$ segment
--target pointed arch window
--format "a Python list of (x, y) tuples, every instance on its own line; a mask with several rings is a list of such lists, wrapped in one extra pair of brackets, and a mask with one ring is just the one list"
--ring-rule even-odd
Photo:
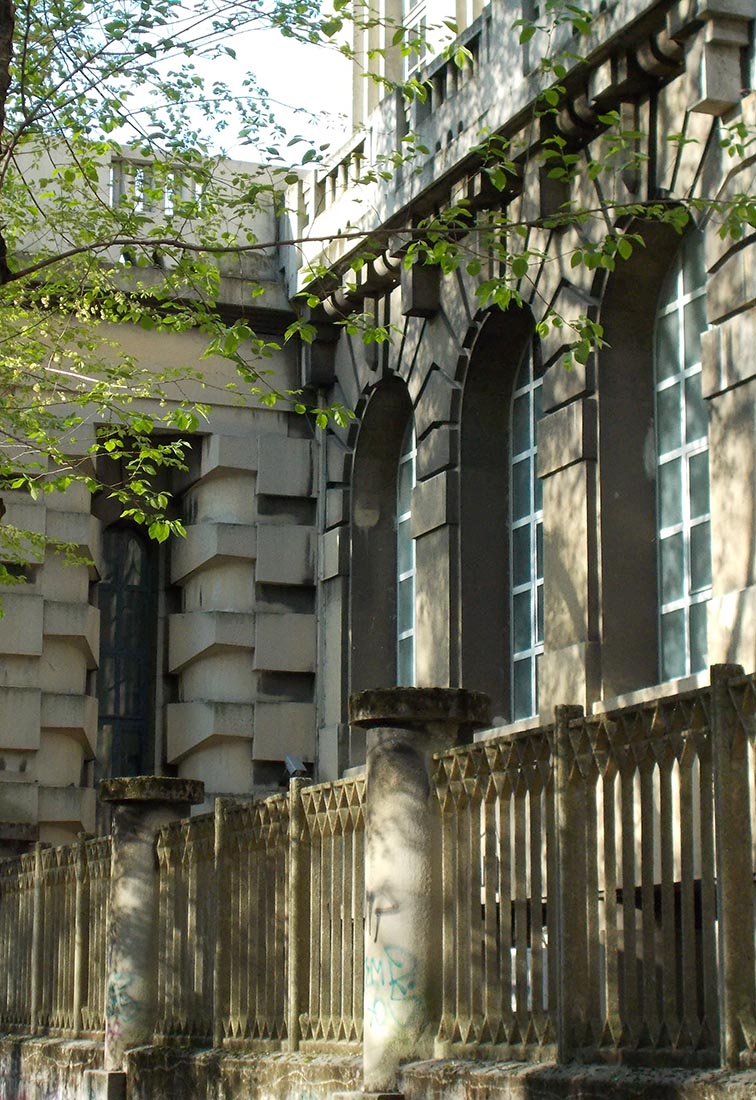
[(519, 364), (512, 397), (510, 438), (511, 626), (512, 719), (532, 716), (538, 709), (538, 667), (544, 640), (543, 584), (543, 520), (542, 487), (536, 471), (537, 445), (536, 426), (542, 415), (541, 390), (543, 373), (537, 343), (530, 342)]
[(693, 674), (707, 667), (707, 604), (711, 594), (711, 565), (708, 438), (708, 413), (702, 394), (701, 357), (701, 335), (706, 329), (705, 287), (706, 283), (702, 233), (693, 231), (685, 239), (660, 295), (655, 334), (655, 413), (660, 663), (660, 676), (663, 681)]
[(415, 549), (411, 529), (411, 499), (416, 477), (416, 439), (414, 421), (410, 420), (404, 433), (398, 467), (396, 508), (397, 614), (397, 685), (402, 686), (412, 686), (416, 683), (415, 664)]

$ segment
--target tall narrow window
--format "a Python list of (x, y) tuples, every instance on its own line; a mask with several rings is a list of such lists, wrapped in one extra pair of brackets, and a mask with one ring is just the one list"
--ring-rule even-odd
[(707, 662), (707, 605), (711, 592), (710, 518), (707, 408), (702, 395), (700, 336), (706, 328), (705, 277), (702, 233), (689, 233), (662, 290), (657, 317), (655, 348), (655, 416), (656, 434), (660, 657), (661, 680), (675, 679), (704, 669)]
[(397, 591), (397, 684), (402, 687), (415, 685), (415, 550), (411, 530), (411, 497), (415, 482), (416, 441), (414, 423), (410, 420), (403, 438), (397, 479), (396, 529)]
[(511, 633), (512, 717), (516, 719), (533, 715), (538, 710), (538, 665), (543, 649), (543, 534), (542, 487), (536, 473), (537, 440), (536, 425), (541, 416), (541, 398), (542, 370), (536, 348), (531, 344), (527, 349), (518, 368), (512, 400), (511, 429)]
[(152, 751), (155, 663), (156, 590), (153, 547), (135, 529), (116, 524), (105, 529), (103, 536), (103, 574), (98, 590), (101, 624), (98, 681), (99, 718), (98, 759), (104, 775), (123, 776), (151, 773), (154, 769)]

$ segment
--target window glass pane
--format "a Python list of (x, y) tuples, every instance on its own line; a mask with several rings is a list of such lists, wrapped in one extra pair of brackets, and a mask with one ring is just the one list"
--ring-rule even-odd
[(532, 714), (537, 699), (534, 681), (535, 659), (542, 648), (543, 620), (542, 592), (537, 584), (542, 576), (543, 538), (540, 514), (542, 507), (542, 484), (536, 475), (537, 423), (542, 414), (542, 370), (537, 346), (530, 346), (519, 364), (511, 412), (512, 436), (510, 443), (511, 477), (511, 580), (513, 587), (511, 602), (511, 653), (520, 655), (511, 665), (513, 707), (513, 715), (519, 717)]
[(691, 673), (699, 672), (706, 668), (708, 661), (707, 616), (708, 600), (690, 605), (690, 627)]
[(682, 501), (681, 462), (679, 458), (663, 464), (659, 468), (659, 512), (661, 529), (680, 523), (682, 519)]
[(662, 680), (676, 679), (686, 674), (686, 665), (685, 610), (677, 610), (661, 616), (662, 674)]
[(689, 368), (701, 362), (701, 335), (706, 329), (706, 310), (705, 295), (700, 295), (684, 306), (685, 368)]
[(679, 359), (679, 314), (675, 311), (659, 318), (657, 323), (656, 342), (656, 370), (657, 380), (661, 382), (671, 377), (677, 372)]
[(687, 234), (684, 239), (682, 251), (682, 259), (683, 289), (684, 293), (688, 294), (706, 285), (704, 238), (702, 233), (693, 231)]
[(682, 420), (680, 403), (681, 393), (680, 382), (657, 391), (657, 428), (659, 453), (664, 454), (678, 448), (681, 443)]
[(684, 542), (682, 532), (665, 538), (661, 542), (661, 599), (664, 604), (683, 598), (684, 590), (685, 563), (684, 556)]
[(531, 543), (530, 526), (526, 525), (514, 529), (512, 533), (512, 579), (515, 586), (528, 582), (531, 574)]
[(513, 715), (515, 719), (531, 715), (534, 710), (532, 675), (532, 658), (525, 658), (514, 662), (513, 671), (513, 687), (514, 691), (513, 708)]
[(529, 394), (525, 393), (514, 399), (512, 409), (512, 454), (517, 455), (529, 449), (531, 445), (530, 405)]
[(409, 638), (400, 639), (397, 644), (397, 670), (398, 684), (401, 686), (412, 686), (415, 680), (414, 659), (414, 638), (408, 637)]
[(513, 463), (512, 470), (512, 520), (518, 520), (529, 514), (531, 510), (531, 461), (528, 457)]
[(708, 432), (708, 412), (706, 404), (702, 396), (702, 377), (700, 372), (685, 378), (686, 432), (686, 441), (691, 442), (705, 438)]
[(411, 523), (409, 519), (398, 524), (397, 533), (397, 565), (399, 577), (414, 569), (414, 544), (411, 534)]
[(411, 493), (413, 486), (414, 465), (412, 461), (402, 461), (399, 467), (399, 474), (397, 500), (397, 511), (400, 516), (411, 511)]
[(689, 460), (689, 471), (690, 505), (691, 518), (695, 518), (709, 514), (709, 470), (708, 451), (701, 451), (691, 456)]
[(526, 651), (532, 647), (532, 618), (530, 589), (528, 591), (516, 594), (513, 598), (513, 640), (514, 652)]
[(705, 522), (692, 527), (690, 534), (691, 573), (690, 589), (692, 593), (702, 592), (711, 586), (710, 522)]
[[(663, 613), (660, 617), (660, 672), (664, 680), (684, 676), (705, 665), (705, 600), (711, 585), (708, 449), (708, 407), (703, 399), (700, 363), (701, 333), (706, 330), (705, 281), (702, 234), (693, 232), (686, 235), (661, 295), (656, 332), (656, 408), (659, 592)], [(681, 322), (684, 339), (679, 339)]]
[(398, 583), (397, 588), (397, 630), (400, 635), (413, 630), (414, 623), (414, 577), (410, 576)]

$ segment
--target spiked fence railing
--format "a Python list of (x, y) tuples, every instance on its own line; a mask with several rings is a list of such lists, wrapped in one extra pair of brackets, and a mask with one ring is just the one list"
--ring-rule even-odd
[[(586, 717), (574, 707), (557, 707), (553, 725), (458, 748), (435, 757), (433, 778), (437, 831), (432, 865), (443, 943), (438, 986), (438, 1055), (690, 1065), (756, 1065), (756, 904), (756, 679), (735, 666), (713, 666), (711, 687)], [(156, 1036), (159, 1040), (263, 1050), (350, 1051), (360, 1046), (363, 1025), (364, 849), (369, 793), (362, 778), (311, 786), (296, 778), (287, 793), (246, 805), (218, 799), (215, 813), (166, 826), (156, 835), (159, 889)], [(0, 863), (0, 1024), (6, 1031), (101, 1035), (106, 1024), (107, 926), (112, 840), (101, 838), (58, 849), (45, 849)]]
[(219, 924), (218, 995), (216, 1006), (216, 1028), (220, 1024), (223, 1041), (230, 1042), (240, 1041), (264, 1049), (281, 1047), (286, 1035), (286, 913), (289, 798), (284, 794), (247, 805), (219, 808), (218, 881), (223, 892)]
[[(563, 845), (569, 845), (571, 856), (559, 864), (569, 898), (564, 904), (563, 937), (562, 1039), (566, 1053), (588, 1060), (639, 1060), (669, 1064), (715, 1064), (719, 1056), (711, 706), (710, 692), (700, 691), (632, 709), (586, 719), (565, 717), (556, 728)], [(577, 990), (568, 975), (579, 972), (584, 975)]]
[(105, 953), (105, 922), (107, 887), (110, 875), (110, 838), (101, 838), (66, 847), (46, 848), (38, 844), (35, 852), (0, 863), (0, 1023), (4, 1028), (76, 1036), (86, 1032), (100, 1032), (104, 1027)]
[(554, 892), (555, 831), (553, 800), (553, 729), (547, 728), (520, 738), (497, 740), (457, 749), (436, 757), (434, 780), (441, 816), (441, 861), (443, 940), (442, 1012), (438, 1038), (444, 1053), (473, 1051), (504, 1058), (546, 1058), (554, 1056), (556, 1039), (554, 952), (547, 949), (556, 939)]
[(35, 855), (30, 853), (0, 863), (0, 1023), (4, 1030), (27, 1030), (31, 1025), (32, 1001), (31, 1003), (35, 877)]
[(299, 993), (304, 1007), (299, 1017), (301, 1046), (310, 1049), (326, 1049), (333, 1043), (357, 1046), (361, 1040), (363, 1015), (365, 781), (361, 778), (307, 788), (302, 791), (303, 817), (301, 828), (309, 871), (307, 887), (309, 916), (308, 954), (309, 964), (306, 989)]
[(159, 831), (157, 838), (157, 852), (160, 869), (158, 947), (158, 1007), (157, 1034), (163, 1038), (171, 1037), (200, 1042), (211, 1040), (213, 1031), (213, 977), (215, 940), (213, 923), (214, 875), (214, 815), (206, 814), (190, 820), (172, 823)]

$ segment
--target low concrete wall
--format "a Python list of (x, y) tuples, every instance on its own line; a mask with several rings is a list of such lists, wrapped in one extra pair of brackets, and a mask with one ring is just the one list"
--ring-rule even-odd
[(131, 1050), (126, 1057), (129, 1100), (327, 1100), (335, 1092), (359, 1089), (362, 1081), (362, 1060), (360, 1056), (313, 1054), (239, 1054), (209, 1050), (198, 1052), (168, 1047)]
[[(407, 1100), (752, 1100), (756, 1095), (756, 1071), (688, 1070), (587, 1066), (553, 1066), (450, 1060), (417, 1062), (401, 1067), (399, 1086)], [(358, 1056), (301, 1053), (260, 1055), (163, 1047), (143, 1047), (127, 1054), (128, 1100), (329, 1100), (334, 1093), (361, 1089), (362, 1061)], [(102, 1068), (102, 1043), (7, 1037), (0, 1039), (0, 1100), (90, 1100), (83, 1071)]]
[(399, 1087), (407, 1100), (753, 1100), (756, 1095), (756, 1071), (747, 1071), (659, 1069), (571, 1065), (563, 1066), (525, 1065), (521, 1063), (507, 1063), (444, 1061), (426, 1061), (405, 1066), (400, 1077)]
[(101, 1069), (103, 1061), (103, 1043), (94, 1041), (11, 1037), (0, 1038), (0, 1100), (84, 1100), (83, 1079), (87, 1069)]

